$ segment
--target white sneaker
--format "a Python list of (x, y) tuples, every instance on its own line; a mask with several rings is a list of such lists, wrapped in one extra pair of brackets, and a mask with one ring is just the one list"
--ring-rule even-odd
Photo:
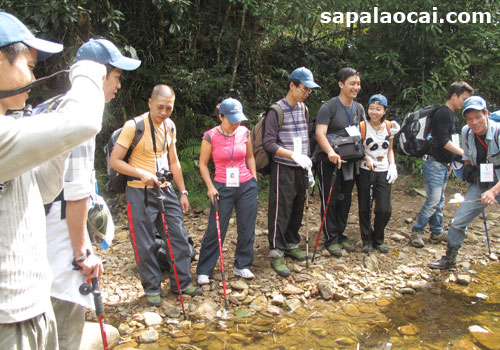
[(239, 276), (246, 279), (251, 279), (255, 278), (254, 274), (248, 269), (237, 269), (235, 266), (233, 269), (233, 274), (237, 276)]
[(200, 287), (200, 285), (205, 285), (210, 283), (208, 275), (198, 275), (197, 279), (197, 283)]

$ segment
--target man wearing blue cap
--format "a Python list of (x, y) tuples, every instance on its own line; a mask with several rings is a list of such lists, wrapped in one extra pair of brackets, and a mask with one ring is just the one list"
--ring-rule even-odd
[(412, 228), (411, 245), (417, 248), (421, 248), (425, 245), (422, 237), (428, 223), (431, 233), (430, 242), (436, 244), (445, 239), (443, 228), (443, 216), (442, 209), (445, 203), (445, 191), (449, 173), (449, 166), (454, 156), (462, 156), (463, 152), (459, 145), (458, 136), (456, 131), (455, 110), (463, 108), (464, 100), (472, 94), (473, 88), (465, 82), (454, 82), (448, 89), (446, 104), (440, 107), (434, 114), (432, 118), (431, 127), (432, 141), (429, 149), (422, 159), (422, 170), (424, 177), (427, 196), (426, 200), (420, 211)]
[(271, 258), (271, 265), (278, 274), (285, 277), (290, 276), (290, 272), (283, 257), (287, 256), (300, 261), (306, 260), (306, 253), (298, 248), (300, 240), (299, 230), (302, 221), (308, 181), (314, 181), (311, 171), (312, 165), (309, 148), (308, 125), (309, 116), (307, 107), (304, 102), (310, 94), (312, 90), (320, 87), (314, 81), (312, 72), (303, 66), (294, 70), (289, 76), (287, 96), (275, 103), (283, 112), (283, 124), (278, 126), (278, 117), (274, 109), (269, 110), (266, 117), (263, 144), (266, 151), (272, 154), (269, 196), (268, 219), (268, 238)]
[(97, 133), (101, 127), (104, 98), (102, 85), (106, 67), (95, 62), (81, 61), (72, 66), (69, 75), (72, 87), (56, 111), (39, 115), (35, 118), (16, 119), (4, 116), (7, 110), (22, 109), (28, 96), (25, 86), (34, 80), (33, 69), (38, 61), (62, 50), (62, 45), (35, 38), (22, 22), (10, 14), (0, 11), (0, 93), (0, 168), (0, 226), (2, 230), (2, 243), (0, 247), (0, 349), (58, 349), (55, 321), (50, 301), (51, 273), (47, 258), (45, 228), (45, 216), (42, 204), (52, 201), (61, 188), (65, 160), (71, 149)]
[[(87, 279), (100, 278), (102, 274), (102, 267), (101, 260), (96, 256), (92, 254), (92, 247), (86, 228), (89, 206), (89, 202), (94, 204), (101, 201), (96, 192), (96, 183), (94, 170), (95, 136), (74, 148), (71, 152), (64, 176), (63, 190), (49, 207), (47, 215), (47, 245), (49, 262), (53, 273), (53, 279), (51, 289), (51, 298), (57, 323), (59, 346), (61, 350), (79, 349), (85, 320), (85, 308), (94, 308), (93, 295), (81, 295), (79, 288)], [(134, 70), (138, 68), (142, 61), (123, 56), (115, 45), (106, 39), (91, 40), (80, 47), (76, 55), (76, 62), (87, 60), (105, 65), (107, 74), (102, 86), (106, 104), (113, 99), (120, 88), (120, 77), (123, 70)], [(112, 218), (108, 217), (108, 221), (112, 222)]]
[(500, 140), (499, 125), (489, 120), (489, 113), (485, 99), (478, 96), (472, 96), (465, 100), (463, 110), (467, 125), (462, 128), (462, 142), (464, 166), (463, 178), (469, 185), (465, 198), (455, 214), (449, 229), (447, 237), (447, 246), (446, 255), (429, 265), (430, 268), (443, 270), (455, 268), (457, 255), (465, 237), (467, 227), (484, 209), (488, 205), (500, 202)]
[[(175, 91), (169, 86), (161, 84), (154, 87), (148, 103), (149, 112), (126, 122), (118, 138), (110, 157), (110, 166), (118, 172), (129, 176), (126, 191), (130, 236), (142, 285), (148, 303), (153, 306), (161, 306), (161, 287), (162, 275), (157, 257), (153, 252), (155, 245), (155, 228), (164, 240), (166, 238), (160, 210), (159, 196), (163, 202), (166, 224), (171, 241), (172, 252), (175, 259), (176, 270), (171, 268), (169, 272), (170, 282), (170, 290), (174, 293), (180, 293), (195, 296), (201, 294), (201, 290), (190, 283), (192, 279), (190, 271), (191, 259), (191, 251), (182, 215), (189, 211), (188, 191), (185, 186), (182, 170), (177, 154), (176, 145), (176, 127), (171, 118), (175, 101)], [(128, 162), (123, 160), (134, 138), (136, 127), (135, 121), (140, 118), (144, 121), (144, 134), (131, 153)], [(174, 181), (180, 194), (180, 199), (178, 199), (171, 181)]]

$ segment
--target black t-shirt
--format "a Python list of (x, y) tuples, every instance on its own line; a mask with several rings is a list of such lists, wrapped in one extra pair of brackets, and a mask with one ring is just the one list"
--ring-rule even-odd
[(327, 134), (335, 134), (343, 136), (348, 136), (345, 128), (351, 125), (358, 126), (360, 121), (365, 119), (365, 112), (363, 107), (360, 103), (353, 101), (352, 105), (348, 107), (343, 105), (338, 96), (337, 96), (324, 103), (319, 110), (315, 121), (316, 125), (328, 125)]
[(455, 119), (455, 115), (450, 108), (445, 105), (436, 111), (432, 118), (431, 126), (432, 140), (431, 146), (428, 152), (430, 155), (438, 161), (445, 164), (450, 163), (454, 155), (455, 154), (443, 148), (451, 140), (452, 134), (456, 133)]
[(487, 162), (487, 148), (479, 141), (478, 137), (480, 138), (482, 142), (486, 145), (486, 134), (484, 135), (475, 135), (475, 142), (477, 153), (477, 163), (479, 168), (479, 164), (483, 164)]

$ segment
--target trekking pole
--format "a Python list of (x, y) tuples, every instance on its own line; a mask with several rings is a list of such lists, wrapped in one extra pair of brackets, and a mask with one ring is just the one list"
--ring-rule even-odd
[(369, 230), (368, 234), (369, 234), (368, 240), (369, 248), (367, 253), (369, 256), (372, 245), (372, 238), (373, 232), (372, 221), (373, 201), (373, 191), (375, 174), (373, 170), (371, 170), (370, 173), (370, 177), (369, 198), (369, 217), (368, 215), (369, 221)]
[(214, 199), (215, 214), (218, 239), (219, 250), (221, 269), (222, 281), (223, 285), (224, 299), (226, 313), (228, 310), (227, 296), (226, 289), (226, 281), (224, 268), (223, 255), (220, 227), (219, 210), (219, 200), (217, 195)]
[(90, 281), (84, 283), (80, 286), (79, 290), (82, 295), (87, 295), (91, 293), (93, 294), (96, 316), (98, 317), (103, 345), (103, 350), (109, 350), (108, 344), (107, 337), (105, 329), (104, 320), (104, 311), (101, 294), (99, 288), (97, 277), (93, 277)]
[(331, 181), (328, 198), (326, 204), (322, 220), (318, 234), (317, 239), (317, 240), (311, 261), (313, 264), (315, 258), (316, 252), (319, 244), (321, 233), (323, 228), (327, 213), (329, 204), (330, 202), (333, 189), (336, 180), (337, 174), (337, 167), (335, 167), (333, 171)]
[(160, 211), (161, 216), (166, 237), (169, 250), (170, 257), (175, 278), (179, 294), (179, 297), (184, 318), (185, 321), (187, 318), (183, 302), (182, 293), (179, 281), (174, 257), (170, 238), (165, 215), (165, 210), (163, 200), (162, 200), (159, 186), (154, 185), (155, 193), (156, 191), (158, 202), (159, 200), (161, 210)]
[(491, 255), (490, 240), (487, 225), (485, 213), (485, 210), (483, 209), (482, 213), (484, 225), (487, 241), (488, 248), (489, 252), (490, 257)]
[[(309, 217), (308, 213), (309, 209), (309, 195), (308, 190), (306, 185), (306, 205), (305, 203), (306, 209), (306, 269), (310, 268), (309, 267)], [(306, 176), (307, 180), (306, 180), (308, 184), (308, 176)]]

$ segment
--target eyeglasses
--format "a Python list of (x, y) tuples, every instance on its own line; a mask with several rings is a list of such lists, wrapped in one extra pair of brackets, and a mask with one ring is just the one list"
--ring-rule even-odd
[(297, 87), (304, 92), (306, 94), (311, 94), (313, 90), (309, 88), (305, 88), (301, 86)]

